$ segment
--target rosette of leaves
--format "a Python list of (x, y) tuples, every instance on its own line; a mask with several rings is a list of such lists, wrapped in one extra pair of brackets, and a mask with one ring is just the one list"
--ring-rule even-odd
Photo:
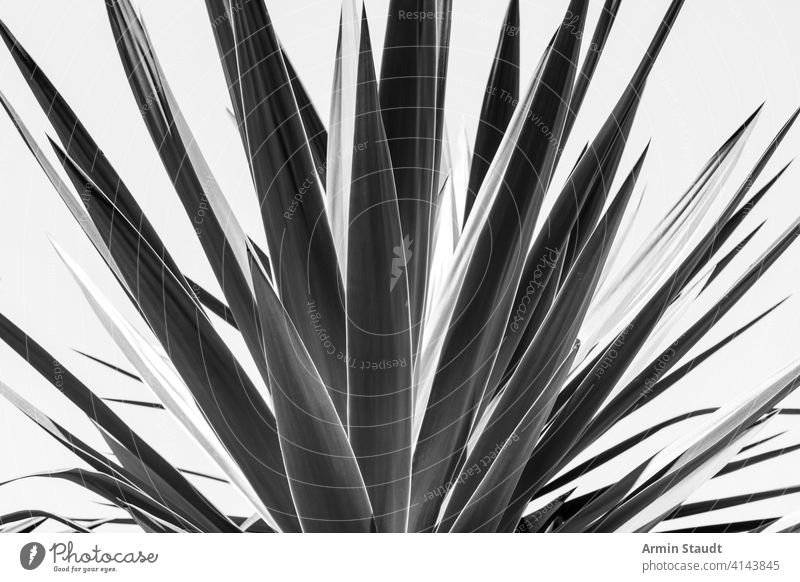
[[(666, 521), (792, 493), (787, 489), (687, 504), (687, 497), (709, 480), (777, 457), (795, 448), (746, 453), (770, 439), (757, 436), (775, 416), (795, 412), (779, 405), (800, 381), (800, 364), (794, 363), (739, 399), (665, 419), (609, 448), (592, 449), (600, 436), (683, 381), (695, 369), (780, 306), (766, 306), (743, 326), (689, 359), (688, 355), (787, 249), (800, 231), (797, 221), (695, 319), (681, 318), (682, 308), (714, 291), (709, 285), (756, 232), (745, 218), (783, 173), (761, 175), (798, 114), (789, 117), (740, 186), (725, 187), (758, 115), (755, 111), (708, 160), (656, 229), (629, 258), (622, 253), (636, 220), (647, 148), (630, 168), (621, 164), (646, 83), (684, 2), (672, 1), (631, 79), (577, 160), (562, 156), (622, 2), (606, 0), (593, 31), (586, 30), (587, 0), (572, 0), (533, 72), (521, 70), (519, 1), (511, 0), (500, 34), (473, 146), (466, 157), (452, 152), (444, 121), (452, 6), (451, 0), (391, 0), (379, 79), (362, 1), (343, 0), (329, 121), (323, 123), (278, 37), (264, 1), (205, 1), (261, 214), (266, 246), (259, 246), (237, 220), (180, 110), (141, 19), (129, 0), (105, 2), (122, 65), (144, 122), (189, 220), (203, 212), (196, 233), (223, 297), (195, 283), (172, 256), (120, 175), (33, 57), (3, 24), (0, 35), (55, 132), (47, 145), (32, 135), (5, 96), (0, 97), (19, 134), (136, 309), (147, 329), (125, 318), (60, 246), (55, 249), (101, 322), (128, 360), (128, 374), (152, 392), (151, 400), (102, 399), (63, 363), (54, 375), (50, 353), (9, 319), (0, 315), (0, 337), (93, 422), (113, 454), (101, 453), (0, 382), (2, 394), (76, 457), (76, 468), (39, 475), (74, 482), (121, 510), (120, 517), (104, 521), (27, 509), (0, 518), (7, 531), (30, 531), (52, 519), (75, 531), (90, 531), (112, 521), (156, 532), (432, 532), (647, 531)], [(209, 461), (211, 475), (174, 466), (115, 409), (148, 405), (185, 429)], [(619, 470), (609, 485), (597, 486), (592, 471), (693, 418), (683, 437)], [(203, 486), (212, 477), (242, 496), (252, 511), (229, 516)], [(797, 529), (792, 516), (766, 516), (764, 520), (706, 525), (709, 530)], [(571, 169), (563, 185), (552, 181), (557, 168)], [(435, 14), (435, 18), (400, 18), (414, 12)], [(243, 350), (223, 339), (237, 333)]]

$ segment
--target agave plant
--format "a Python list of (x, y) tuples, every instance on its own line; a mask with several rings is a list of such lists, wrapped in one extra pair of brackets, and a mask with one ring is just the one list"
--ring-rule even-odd
[[(473, 150), (464, 160), (452, 153), (444, 113), (452, 6), (451, 0), (391, 0), (379, 79), (376, 74), (363, 1), (343, 0), (329, 121), (327, 130), (277, 36), (263, 0), (205, 0), (261, 213), (267, 246), (261, 248), (238, 222), (180, 110), (139, 15), (129, 0), (108, 0), (105, 4), (123, 68), (148, 131), (222, 291), (223, 299), (194, 282), (174, 260), (121, 176), (32, 57), (4, 24), (0, 34), (56, 134), (50, 145), (69, 183), (5, 97), (0, 98), (21, 136), (147, 326), (126, 319), (60, 246), (55, 249), (135, 372), (113, 369), (141, 380), (159, 402), (117, 400), (112, 406), (148, 405), (183, 427), (209, 459), (208, 475), (177, 468), (74, 374), (5, 316), (0, 316), (0, 337), (93, 422), (113, 454), (93, 448), (0, 382), (1, 393), (80, 460), (77, 468), (42, 475), (79, 484), (126, 513), (116, 520), (156, 532), (324, 531), (377, 532), (648, 531), (667, 520), (788, 494), (789, 489), (687, 504), (690, 495), (709, 480), (779, 456), (797, 447), (747, 455), (773, 416), (797, 412), (779, 405), (800, 382), (800, 365), (796, 362), (739, 399), (665, 419), (610, 447), (595, 447), (601, 436), (675, 386), (779, 306), (772, 306), (702, 352), (692, 352), (800, 234), (797, 221), (722, 293), (710, 284), (755, 235), (745, 219), (783, 173), (776, 173), (750, 194), (798, 114), (791, 115), (738, 188), (726, 188), (759, 111), (752, 114), (709, 159), (646, 241), (633, 239), (646, 147), (632, 167), (619, 169), (646, 82), (684, 2), (672, 1), (638, 67), (607, 118), (576, 160), (562, 156), (620, 7), (620, 0), (607, 0), (587, 46), (587, 0), (572, 0), (533, 73), (520, 71), (519, 1), (510, 0), (488, 81)], [(29, 509), (1, 517), (8, 529), (30, 531), (51, 518), (81, 532), (107, 523)], [(247, 501), (251, 515), (228, 515), (204, 488), (204, 478), (217, 478)], [(755, 522), (703, 523), (710, 530), (793, 529), (797, 520), (772, 518)], [(601, 487), (591, 472), (636, 447), (640, 457)], [(695, 319), (683, 317), (686, 307), (712, 295), (710, 309)], [(663, 430), (689, 422), (682, 438), (663, 446)], [(643, 454), (637, 444), (662, 442), (656, 454)], [(563, 185), (552, 178), (561, 165), (571, 169)]]

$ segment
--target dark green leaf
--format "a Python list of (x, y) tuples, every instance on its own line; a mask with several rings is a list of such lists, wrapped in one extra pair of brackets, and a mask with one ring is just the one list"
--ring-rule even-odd
[(471, 165), (464, 217), (465, 224), (471, 210), (478, 192), (512, 117), (520, 95), (519, 79), (520, 45), (520, 29), (519, 0), (510, 0), (499, 39), (492, 67), (486, 86), (475, 143)]
[[(228, 10), (228, 2), (221, 0), (207, 0), (206, 4), (240, 132), (260, 205), (276, 289), (329, 391), (341, 417), (346, 418), (346, 365), (343, 359), (331, 358), (319, 336), (319, 330), (323, 328), (334, 346), (346, 345), (343, 294), (335, 250), (323, 204), (324, 194), (319, 168), (315, 161), (282, 51), (263, 0), (252, 0), (239, 4), (237, 10)], [(312, 320), (308, 312), (309, 301), (317, 304), (323, 320)]]
[(270, 381), (273, 386), (273, 399), (280, 444), (294, 503), (304, 532), (335, 531), (369, 532), (372, 521), (372, 513), (364, 483), (344, 428), (324, 383), (314, 367), (311, 358), (290, 318), (255, 260), (251, 265), (265, 349)]
[(396, 275), (397, 264), (407, 264), (408, 256), (401, 227), (390, 157), (383, 128), (367, 21), (364, 13), (361, 26), (354, 144), (369, 144), (364, 150), (354, 149), (349, 207), (346, 288), (347, 293), (348, 427), (349, 436), (369, 492), (378, 531), (401, 532), (406, 530), (410, 481), (412, 418), (412, 388), (411, 331), (407, 280)]
[[(451, 18), (449, 12), (443, 9), (450, 3), (439, 0), (391, 0), (389, 8), (381, 69), (380, 92), (380, 105), (394, 173), (402, 231), (409, 241), (411, 256), (404, 270), (408, 282), (411, 319), (414, 330), (412, 338), (415, 353), (422, 322), (428, 283), (433, 217), (437, 188), (442, 119), (438, 109), (444, 96), (439, 94), (443, 88), (440, 54), (447, 47), (441, 45), (441, 26), (449, 31), (449, 26), (438, 21)], [(436, 18), (405, 18), (404, 13), (434, 14)]]
[[(412, 484), (410, 528), (415, 530), (429, 528), (436, 519), (441, 497), (425, 502), (425, 494), (451, 482), (461, 459), (470, 424), (481, 402), (512, 303), (523, 265), (522, 257), (532, 234), (551, 174), (574, 78), (580, 41), (574, 29), (582, 30), (586, 9), (586, 1), (571, 0), (568, 14), (578, 16), (577, 25), (564, 21), (543, 58), (540, 72), (533, 78), (527, 97), (521, 101), (515, 121), (520, 127), (514, 150), (503, 173), (502, 185), (485, 216), (474, 214), (470, 222), (479, 225), (480, 233), (468, 265), (442, 349), (439, 367), (435, 374), (415, 451)], [(572, 344), (570, 340), (564, 343), (561, 361)], [(542, 124), (550, 129), (546, 135), (542, 130)]]

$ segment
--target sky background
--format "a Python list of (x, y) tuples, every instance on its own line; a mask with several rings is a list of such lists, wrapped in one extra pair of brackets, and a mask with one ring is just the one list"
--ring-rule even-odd
[[(628, 253), (652, 230), (711, 154), (763, 100), (767, 102), (741, 160), (723, 195), (730, 195), (777, 129), (800, 103), (800, 36), (795, 33), (800, 7), (795, 0), (688, 0), (647, 86), (621, 169), (625, 173), (650, 138), (653, 142), (640, 182), (647, 185), (641, 216), (632, 233)], [(73, 348), (130, 368), (96, 319), (49, 243), (51, 237), (76, 259), (125, 315), (136, 318), (129, 304), (5, 116), (0, 116), (0, 309), (104, 397), (150, 399), (147, 389), (78, 356)], [(0, 0), (0, 16), (54, 82), (111, 160), (186, 273), (213, 290), (217, 288), (184, 211), (167, 178), (131, 96), (101, 0)], [(261, 243), (264, 237), (240, 139), (228, 115), (229, 98), (203, 2), (137, 0), (164, 70), (206, 157), (245, 228)], [(604, 438), (607, 445), (644, 425), (692, 409), (716, 405), (747, 391), (800, 354), (800, 299), (794, 296), (775, 313), (690, 376), (690, 381)], [(505, 1), (457, 0), (454, 7), (447, 99), (449, 134), (473, 140), (484, 89), (506, 7)], [(564, 159), (570, 160), (601, 125), (639, 61), (668, 4), (667, 0), (627, 1), (624, 1)], [(277, 32), (323, 118), (328, 116), (340, 3), (332, 0), (266, 0)], [(0, 481), (33, 472), (74, 466), (72, 456), (4, 401), (0, 401)], [(800, 214), (800, 170), (793, 166), (745, 223), (747, 228), (769, 219), (749, 248), (739, 256), (715, 288), (719, 293)], [(88, 422), (6, 346), (0, 346), (0, 379), (92, 443), (100, 442)], [(58, 509), (72, 516), (105, 511), (74, 485), (34, 478), (0, 487), (0, 514), (20, 508)], [(787, 252), (750, 294), (715, 328), (709, 339), (717, 339), (779, 300), (800, 290), (797, 247)], [(566, 0), (521, 0), (522, 83), (526, 83), (547, 42), (564, 14)], [(182, 468), (210, 470), (207, 464), (161, 411), (118, 409)], [(704, 488), (696, 498), (800, 484), (799, 452)], [(7, 52), (0, 49), (0, 87), (43, 145), (49, 126)], [(388, 0), (365, 0), (375, 55), (382, 49)], [(740, 519), (800, 508), (798, 495), (752, 507), (752, 513), (719, 512), (719, 519), (734, 516)], [(800, 152), (800, 127), (790, 134), (764, 175), (768, 177)], [(800, 432), (791, 418), (779, 418), (768, 431), (788, 431), (764, 449), (797, 442)], [(215, 484), (201, 480), (196, 483), (220, 498), (232, 512), (244, 505)], [(593, 28), (603, 1), (593, 1), (588, 20)], [(661, 445), (681, 434), (687, 425), (664, 433)], [(797, 395), (787, 403), (800, 405)]]

